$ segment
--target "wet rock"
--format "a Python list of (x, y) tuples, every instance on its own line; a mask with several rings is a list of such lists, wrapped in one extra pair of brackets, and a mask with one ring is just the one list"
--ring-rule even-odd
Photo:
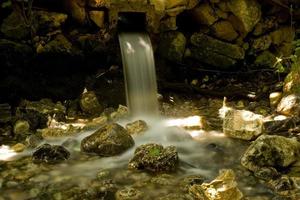
[(158, 174), (158, 175), (151, 178), (150, 182), (153, 184), (161, 186), (175, 186), (177, 183), (174, 176), (169, 174), (164, 174), (165, 173), (161, 174)]
[(28, 147), (31, 148), (35, 148), (42, 142), (43, 138), (41, 136), (37, 135), (30, 135), (26, 137), (25, 142), (24, 144)]
[(254, 49), (256, 51), (263, 51), (269, 49), (270, 45), (271, 47), (272, 41), (272, 40), (270, 36), (268, 35), (264, 35), (266, 36), (262, 36), (253, 40), (251, 45), (252, 49)]
[(293, 139), (286, 138), (281, 136), (274, 136), (262, 135), (251, 144), (248, 148), (244, 154), (241, 159), (241, 164), (248, 169), (252, 171), (256, 171), (263, 167), (273, 167), (276, 169), (284, 167), (287, 167), (298, 160), (298, 156), (300, 155), (300, 143)]
[(96, 95), (93, 91), (87, 91), (89, 92), (85, 92), (81, 95), (80, 102), (80, 107), (84, 113), (91, 115), (100, 115), (104, 108), (103, 107), (99, 102)]
[(134, 134), (139, 134), (144, 132), (148, 130), (148, 126), (146, 122), (142, 120), (139, 120), (135, 121), (131, 123), (126, 124), (126, 128), (129, 134), (133, 135)]
[(282, 97), (282, 92), (272, 92), (271, 94), (270, 92), (269, 98), (270, 102), (270, 106), (273, 107), (277, 106), (280, 101)]
[(171, 31), (169, 32), (163, 33), (161, 36), (159, 45), (158, 50), (162, 57), (163, 57), (170, 60), (179, 62), (182, 61), (183, 56), (185, 51), (186, 43), (186, 39), (184, 35), (180, 32), (176, 31)]
[(134, 156), (131, 160), (130, 160), (128, 165), (129, 169), (144, 170), (153, 172), (174, 171), (176, 170), (179, 161), (178, 154), (175, 147), (173, 146), (169, 146), (165, 148), (161, 145), (157, 144), (147, 144), (139, 146), (135, 151)]
[(191, 57), (196, 59), (207, 64), (215, 66), (221, 68), (225, 69), (230, 67), (236, 64), (238, 59), (243, 59), (245, 54), (244, 49), (243, 49), (237, 45), (232, 44), (221, 41), (201, 33), (194, 33), (191, 38), (191, 42), (193, 46), (191, 48)]
[(172, 193), (174, 194), (169, 194), (158, 198), (158, 200), (191, 200), (193, 199), (190, 195), (186, 194)]
[(70, 156), (70, 154), (64, 147), (57, 145), (43, 144), (33, 153), (32, 158), (33, 162), (36, 163), (45, 163), (54, 164), (67, 160)]
[(110, 118), (114, 120), (115, 120), (127, 117), (128, 115), (129, 117), (129, 111), (127, 107), (122, 105), (119, 105), (117, 110), (116, 112), (112, 112), (110, 115)]
[(277, 112), (284, 115), (293, 116), (300, 116), (300, 95), (295, 94), (291, 94), (283, 97), (282, 98), (277, 107)]
[(17, 143), (17, 144), (11, 147), (11, 149), (15, 151), (16, 152), (21, 152), (25, 150), (26, 146), (25, 145), (21, 143)]
[(38, 131), (44, 139), (54, 139), (59, 137), (63, 137), (74, 136), (75, 134), (80, 132), (80, 128), (72, 126), (73, 125), (64, 125), (66, 126), (59, 128), (61, 127), (56, 127), (46, 128), (38, 130)]
[(53, 12), (41, 11), (35, 11), (34, 14), (35, 20), (37, 21), (38, 25), (37, 24), (38, 28), (37, 29), (38, 33), (46, 33), (51, 32), (58, 29), (64, 24), (67, 19), (68, 16), (66, 14), (62, 13)]
[(11, 106), (9, 104), (5, 103), (4, 104), (0, 104), (0, 123), (6, 123), (11, 121), (12, 117), (11, 110)]
[(254, 139), (259, 136), (262, 132), (263, 118), (263, 116), (254, 113), (246, 110), (236, 110), (232, 109), (227, 112), (226, 111), (225, 117), (223, 121), (223, 132), (230, 137), (235, 138), (246, 140), (250, 140)]
[(254, 175), (258, 178), (268, 181), (278, 178), (280, 175), (275, 168), (271, 167), (263, 167), (254, 172)]
[(219, 176), (215, 178), (212, 182), (208, 183), (204, 183), (200, 185), (194, 185), (190, 188), (190, 192), (196, 199), (211, 200), (238, 200), (243, 199), (243, 195), (242, 193), (237, 186), (237, 183), (235, 179), (235, 175), (233, 171), (231, 170), (222, 170), (219, 172)]
[(299, 63), (300, 63), (298, 60), (298, 63), (292, 66), (290, 73), (287, 75), (284, 81), (283, 92), (286, 94), (296, 93), (300, 94), (300, 72)]
[(143, 198), (143, 192), (140, 191), (134, 188), (129, 187), (129, 188), (122, 189), (117, 191), (115, 196), (116, 198), (116, 200), (139, 200)]
[(206, 179), (202, 176), (198, 175), (192, 175), (185, 177), (180, 183), (180, 184), (182, 187), (183, 191), (188, 192), (190, 187), (194, 185), (201, 185), (205, 180)]
[(30, 125), (28, 121), (24, 120), (20, 120), (16, 121), (14, 125), (14, 129), (13, 130), (16, 135), (21, 135), (29, 132), (30, 128)]
[(104, 19), (105, 15), (104, 11), (90, 11), (89, 14), (90, 19), (100, 28), (104, 28), (105, 24)]
[(272, 41), (273, 44), (278, 45), (279, 45), (285, 42), (292, 42), (294, 40), (295, 34), (295, 30), (289, 26), (285, 26), (287, 27), (280, 27), (280, 28), (276, 30), (271, 33), (270, 34)]
[(227, 5), (229, 9), (238, 19), (241, 25), (238, 30), (240, 33), (244, 33), (245, 35), (251, 31), (252, 31), (255, 26), (259, 21), (261, 17), (261, 7), (259, 3), (255, 0), (230, 0)]
[(108, 124), (101, 128), (91, 135), (83, 139), (81, 143), (81, 150), (84, 152), (91, 153), (95, 153), (100, 156), (113, 156), (122, 153), (134, 145), (134, 142), (132, 138), (125, 129), (121, 126), (115, 123), (111, 124)]
[(263, 66), (270, 67), (270, 68), (274, 67), (277, 60), (276, 61), (276, 56), (274, 54), (267, 50), (268, 51), (264, 51), (257, 56), (254, 62), (255, 65), (259, 66)]
[(292, 181), (288, 176), (283, 176), (275, 180), (271, 181), (268, 183), (269, 185), (276, 193), (281, 194), (285, 196), (286, 195), (290, 193), (288, 192), (294, 189), (294, 187)]
[(228, 41), (232, 41), (236, 39), (238, 36), (238, 34), (234, 29), (230, 22), (223, 20), (221, 21), (219, 21), (214, 24), (213, 25), (212, 27), (213, 35), (220, 39)]
[(74, 55), (76, 54), (72, 46), (72, 44), (64, 35), (60, 34), (58, 34), (49, 42), (44, 45), (38, 45), (36, 50), (38, 54), (53, 54)]
[(28, 26), (23, 18), (20, 12), (14, 11), (16, 12), (12, 12), (6, 19), (4, 19), (0, 29), (3, 34), (8, 38), (15, 39), (25, 39), (29, 37), (30, 37), (31, 31), (30, 26)]
[(218, 20), (218, 16), (216, 14), (214, 10), (210, 5), (209, 3), (204, 3), (200, 5), (191, 10), (192, 15), (193, 17), (198, 23), (206, 25), (210, 25), (209, 26), (213, 24)]

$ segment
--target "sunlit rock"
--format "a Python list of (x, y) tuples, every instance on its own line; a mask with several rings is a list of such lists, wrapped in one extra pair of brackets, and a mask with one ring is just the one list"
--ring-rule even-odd
[(253, 30), (254, 26), (258, 23), (261, 17), (261, 7), (259, 3), (255, 0), (230, 0), (227, 5), (230, 10), (238, 19), (241, 24), (241, 25), (238, 30), (240, 32), (246, 34)]
[(108, 124), (101, 128), (91, 135), (83, 139), (81, 143), (81, 150), (84, 152), (90, 153), (94, 153), (100, 156), (113, 156), (122, 153), (133, 146), (134, 142), (132, 138), (125, 129), (121, 126), (115, 123), (111, 124)]
[(25, 145), (21, 143), (18, 143), (11, 147), (12, 150), (16, 152), (21, 152), (25, 150), (26, 146)]
[(200, 185), (194, 184), (190, 189), (190, 193), (196, 198), (194, 199), (205, 200), (239, 200), (243, 199), (243, 195), (241, 191), (239, 189), (236, 181), (234, 172), (231, 170), (221, 170), (218, 177), (215, 178), (212, 182), (208, 183), (204, 183)]
[(139, 190), (134, 188), (129, 187), (127, 188), (121, 189), (117, 191), (115, 196), (116, 200), (138, 200), (143, 199), (143, 197), (144, 193), (140, 191)]
[(225, 20), (221, 20), (223, 21), (219, 21), (212, 25), (213, 36), (214, 34), (217, 38), (228, 41), (232, 41), (235, 40), (238, 36), (238, 34), (234, 29), (230, 22), (229, 22)]
[(19, 120), (17, 121), (16, 121), (14, 125), (14, 129), (13, 130), (16, 135), (20, 135), (23, 134), (28, 133), (30, 129), (30, 125), (28, 121), (24, 120)]
[(135, 121), (131, 123), (126, 124), (126, 128), (129, 134), (133, 135), (134, 134), (140, 134), (148, 130), (148, 126), (146, 122), (142, 120), (138, 120), (136, 121)]
[(90, 19), (100, 28), (104, 28), (105, 24), (104, 19), (105, 15), (104, 11), (90, 11), (89, 14)]
[(178, 165), (179, 160), (177, 151), (175, 147), (173, 146), (169, 146), (164, 148), (162, 145), (156, 144), (146, 144), (140, 146), (135, 150), (134, 157), (130, 160), (128, 165), (129, 169), (144, 170), (153, 172), (174, 171), (175, 171)]
[(96, 92), (90, 91), (86, 92), (85, 92), (81, 95), (80, 102), (80, 107), (84, 113), (91, 115), (100, 115), (104, 108), (103, 107), (99, 102), (95, 93)]
[(277, 106), (280, 101), (282, 97), (282, 92), (272, 92), (271, 94), (270, 92), (269, 98), (270, 102), (270, 106), (273, 107)]
[(283, 97), (282, 98), (277, 107), (277, 112), (283, 114), (283, 115), (287, 115), (292, 116), (292, 115), (296, 116), (300, 116), (300, 95), (295, 94), (291, 94)]
[(64, 137), (73, 136), (80, 131), (80, 128), (72, 126), (73, 125), (66, 125), (62, 127), (56, 127), (46, 128), (38, 130), (38, 131), (44, 139), (53, 139), (61, 137)]
[(286, 77), (284, 81), (283, 92), (286, 94), (296, 93), (300, 94), (300, 66), (299, 68), (300, 61), (297, 62), (299, 63), (294, 64), (292, 67), (290, 72)]
[(218, 16), (216, 14), (214, 10), (210, 5), (209, 3), (203, 3), (205, 4), (200, 4), (200, 5), (191, 10), (192, 15), (195, 20), (196, 21), (201, 24), (208, 25), (210, 25), (209, 26), (213, 24), (218, 20)]
[(112, 112), (110, 115), (111, 119), (117, 120), (118, 119), (124, 118), (128, 116), (129, 116), (129, 111), (127, 107), (122, 105), (119, 105), (117, 110), (116, 112)]
[[(269, 187), (275, 191), (275, 193), (282, 195), (282, 196), (291, 197), (290, 199), (299, 199), (297, 198), (296, 197), (296, 193), (297, 195), (298, 188), (295, 188), (295, 186), (291, 178), (285, 175), (277, 179), (269, 181), (268, 184)], [(293, 191), (294, 190), (296, 191)], [(299, 198), (299, 195), (298, 196)]]
[(174, 61), (178, 61), (178, 62), (182, 61), (183, 56), (185, 51), (186, 43), (186, 39), (184, 35), (180, 32), (170, 31), (172, 32), (163, 33), (161, 36), (159, 46), (159, 53), (165, 58)]
[(276, 136), (262, 135), (250, 145), (244, 154), (241, 159), (241, 164), (248, 169), (252, 171), (256, 171), (263, 167), (273, 167), (279, 169), (283, 167), (287, 167), (299, 159), (300, 151), (300, 144), (297, 140), (284, 137), (280, 136)]
[(246, 140), (250, 140), (254, 139), (259, 136), (262, 132), (262, 124), (263, 116), (254, 113), (246, 110), (237, 110), (231, 109), (226, 112), (225, 117), (223, 121), (223, 132), (230, 137)]
[(225, 69), (232, 66), (236, 64), (237, 60), (243, 59), (245, 55), (245, 53), (244, 49), (234, 44), (224, 42), (220, 40), (215, 39), (209, 36), (202, 33), (194, 33), (191, 37), (191, 44), (193, 45), (191, 48), (191, 57), (195, 58), (201, 62), (221, 68)]
[(15, 11), (16, 12), (12, 12), (6, 19), (4, 19), (0, 29), (3, 34), (8, 38), (15, 39), (24, 39), (29, 37), (30, 35), (30, 26), (27, 25), (26, 22), (22, 16), (23, 15), (19, 12)]
[(57, 145), (43, 144), (33, 153), (32, 158), (33, 162), (36, 163), (46, 163), (53, 164), (61, 162), (67, 160), (70, 156), (70, 154), (64, 147)]

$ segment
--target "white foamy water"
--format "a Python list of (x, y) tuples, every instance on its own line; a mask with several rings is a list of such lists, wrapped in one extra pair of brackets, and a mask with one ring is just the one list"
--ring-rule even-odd
[(125, 80), (126, 90), (127, 105), (130, 111), (133, 116), (138, 115), (158, 115), (157, 87), (156, 79), (155, 66), (153, 52), (151, 42), (149, 36), (145, 33), (135, 33), (137, 32), (129, 33), (123, 32), (119, 34), (119, 40), (122, 56), (123, 67)]

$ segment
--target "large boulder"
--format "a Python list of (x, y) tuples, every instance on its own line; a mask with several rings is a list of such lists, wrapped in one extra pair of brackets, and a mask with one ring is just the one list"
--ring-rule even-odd
[(240, 23), (238, 23), (239, 25), (237, 29), (239, 32), (244, 34), (245, 35), (251, 31), (252, 31), (255, 26), (259, 21), (261, 17), (262, 12), (261, 11), (261, 7), (259, 3), (255, 0), (230, 0), (227, 5), (231, 12), (236, 16)]
[(81, 150), (84, 152), (90, 153), (94, 153), (100, 156), (113, 156), (122, 153), (134, 145), (134, 141), (132, 138), (125, 129), (121, 126), (115, 123), (111, 124), (108, 124), (101, 128), (91, 135), (83, 139), (81, 143)]
[(169, 60), (181, 62), (185, 51), (186, 43), (186, 39), (183, 33), (176, 31), (170, 31), (172, 32), (163, 33), (161, 36), (159, 46), (159, 52), (161, 56)]
[(241, 164), (248, 169), (255, 172), (256, 171), (263, 167), (273, 167), (277, 169), (284, 168), (282, 167), (287, 167), (295, 162), (299, 159), (300, 151), (300, 144), (297, 140), (288, 138), (281, 136), (276, 136), (262, 135), (250, 145), (244, 154), (241, 159)]
[(179, 160), (178, 155), (178, 154), (175, 147), (173, 146), (169, 146), (165, 148), (161, 145), (157, 144), (146, 144), (138, 147), (135, 151), (134, 156), (130, 161), (128, 165), (129, 169), (144, 170), (154, 172), (175, 171), (178, 165)]
[(191, 48), (191, 57), (192, 57), (198, 60), (207, 64), (225, 69), (235, 65), (237, 61), (243, 59), (245, 55), (245, 52), (243, 48), (242, 48), (237, 45), (224, 42), (211, 37), (202, 33), (196, 33), (191, 36), (191, 44), (193, 45)]
[(4, 19), (0, 29), (3, 34), (8, 38), (15, 39), (25, 39), (30, 37), (31, 32), (31, 28), (25, 22), (25, 21), (22, 16), (21, 13), (14, 11), (16, 12), (12, 12), (6, 19)]

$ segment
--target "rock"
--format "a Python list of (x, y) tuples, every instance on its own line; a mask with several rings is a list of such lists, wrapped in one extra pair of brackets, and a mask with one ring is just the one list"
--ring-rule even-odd
[(87, 91), (89, 92), (85, 92), (81, 95), (80, 102), (80, 107), (85, 114), (94, 115), (100, 115), (104, 108), (103, 107), (99, 102), (96, 95), (93, 91)]
[(37, 22), (38, 23), (37, 28), (38, 33), (40, 33), (45, 34), (54, 31), (58, 29), (64, 24), (67, 19), (68, 16), (66, 14), (62, 13), (53, 12), (41, 11), (35, 11), (34, 14), (35, 19)]
[(104, 0), (88, 0), (88, 5), (91, 7), (95, 8), (99, 7), (103, 7), (108, 6), (105, 4), (110, 3), (108, 1)]
[[(84, 0), (65, 0), (65, 6), (67, 11), (75, 21), (82, 25), (86, 23), (87, 15), (85, 5), (86, 1)], [(97, 1), (99, 0), (95, 0), (93, 1)]]
[(11, 110), (11, 106), (9, 104), (5, 103), (1, 104), (0, 105), (0, 123), (7, 123), (11, 121), (12, 117)]
[(113, 156), (122, 153), (133, 146), (134, 142), (132, 138), (123, 127), (115, 123), (111, 124), (108, 124), (101, 128), (91, 135), (83, 139), (81, 143), (81, 150), (84, 152), (91, 153), (95, 153), (100, 156)]
[(255, 36), (259, 36), (264, 34), (268, 32), (274, 28), (278, 26), (278, 22), (275, 16), (268, 16), (264, 18), (263, 18), (258, 22), (253, 31), (253, 33)]
[(70, 156), (70, 154), (64, 147), (57, 145), (43, 144), (33, 153), (32, 158), (33, 162), (36, 163), (45, 163), (54, 164), (67, 160)]
[[(287, 176), (283, 176), (275, 180), (273, 180), (268, 183), (269, 185), (276, 193), (281, 194), (285, 196), (287, 196), (291, 190), (295, 189), (292, 180)], [(294, 197), (293, 199), (295, 199)]]
[(77, 133), (80, 132), (80, 128), (72, 126), (73, 125), (66, 125), (63, 127), (59, 127), (55, 128), (55, 127), (41, 129), (39, 130), (38, 131), (44, 139), (54, 139), (60, 137), (66, 137), (73, 136)]
[(174, 193), (170, 194), (157, 198), (159, 199), (157, 200), (191, 200), (193, 199), (190, 195), (186, 194)]
[(293, 163), (297, 161), (300, 154), (300, 143), (293, 139), (286, 138), (282, 136), (276, 136), (262, 135), (251, 144), (243, 155), (241, 159), (241, 164), (248, 169), (252, 171), (256, 171), (263, 167), (274, 167), (275, 169), (279, 169), (287, 167)]
[(71, 55), (75, 54), (72, 44), (64, 35), (60, 34), (59, 34), (53, 38), (51, 41), (45, 44), (44, 46), (40, 45), (37, 48), (37, 53), (40, 54), (56, 54)]
[(228, 5), (229, 10), (237, 17), (240, 22), (242, 26), (237, 30), (241, 33), (243, 33), (246, 35), (251, 31), (252, 31), (255, 26), (259, 21), (261, 17), (261, 7), (259, 3), (255, 0), (230, 0), (227, 5)]
[(144, 170), (152, 172), (156, 172), (175, 171), (178, 165), (179, 160), (178, 158), (178, 154), (175, 147), (173, 146), (169, 146), (165, 148), (161, 145), (157, 144), (145, 144), (140, 146), (135, 150), (134, 157), (130, 160), (128, 165), (129, 169)]
[(186, 43), (186, 39), (184, 35), (180, 32), (174, 31), (169, 31), (171, 32), (163, 33), (161, 36), (159, 45), (158, 50), (161, 56), (169, 60), (180, 62), (181, 62), (185, 51)]
[(238, 34), (234, 29), (230, 22), (223, 20), (221, 21), (219, 21), (212, 25), (212, 27), (213, 35), (218, 38), (224, 40), (228, 41), (232, 41), (236, 39), (238, 36)]
[(282, 97), (282, 98), (277, 107), (277, 112), (284, 115), (293, 116), (300, 116), (300, 94), (292, 94)]
[(254, 62), (255, 65), (260, 66), (264, 66), (272, 68), (275, 67), (276, 61), (277, 61), (276, 56), (269, 51), (263, 51), (263, 52), (259, 54), (256, 58)]
[(283, 26), (285, 27), (280, 27), (280, 28), (276, 30), (271, 33), (270, 34), (271, 39), (273, 44), (278, 45), (282, 44), (284, 42), (292, 42), (294, 40), (295, 36), (295, 30), (289, 26)]
[(43, 138), (41, 136), (37, 135), (30, 135), (26, 137), (25, 141), (25, 145), (30, 148), (35, 148), (42, 142)]
[(190, 192), (196, 199), (211, 200), (240, 200), (244, 197), (242, 193), (237, 186), (237, 183), (235, 179), (235, 175), (233, 171), (231, 170), (222, 170), (219, 172), (219, 176), (215, 178), (212, 182), (208, 183), (204, 183), (200, 185), (195, 184), (190, 188)]
[(105, 27), (105, 23), (104, 19), (105, 15), (104, 11), (89, 11), (89, 16), (92, 21), (100, 28), (104, 28)]
[(270, 102), (270, 106), (272, 107), (276, 107), (280, 101), (282, 97), (282, 92), (272, 92), (271, 94), (270, 92), (269, 98)]
[(204, 34), (200, 33), (196, 33), (192, 35), (191, 39), (191, 43), (193, 46), (191, 49), (191, 57), (192, 57), (198, 60), (207, 64), (222, 68), (227, 68), (232, 66), (236, 64), (236, 59), (243, 59), (245, 54), (244, 49), (236, 45), (224, 42), (213, 38)]
[(28, 121), (24, 120), (19, 120), (15, 122), (13, 131), (16, 135), (20, 135), (28, 133), (30, 129), (30, 123), (29, 125)]
[(298, 63), (292, 66), (290, 73), (287, 75), (284, 81), (283, 92), (286, 94), (291, 94), (293, 93), (300, 94), (300, 70), (299, 66), (300, 62), (299, 60)]
[(12, 150), (16, 152), (23, 152), (26, 147), (25, 145), (21, 143), (18, 143), (11, 147)]
[(144, 132), (148, 130), (148, 126), (146, 122), (142, 120), (139, 120), (135, 121), (131, 123), (126, 124), (126, 128), (129, 134), (133, 135), (134, 134), (139, 134)]
[(265, 134), (269, 134), (274, 135), (282, 133), (285, 135), (289, 135), (290, 130), (294, 128), (295, 126), (296, 123), (297, 125), (300, 121), (300, 118), (298, 117), (288, 117), (281, 115), (277, 115), (279, 116), (266, 117), (268, 118), (264, 119), (263, 126), (263, 131)]
[(129, 187), (129, 188), (122, 189), (117, 191), (115, 196), (116, 198), (116, 200), (138, 200), (143, 199), (143, 192), (140, 191), (134, 188)]
[(254, 172), (255, 177), (262, 179), (266, 181), (268, 181), (278, 178), (280, 175), (275, 168), (271, 167), (263, 167)]
[(259, 136), (262, 132), (263, 116), (254, 113), (246, 110), (237, 110), (231, 109), (226, 112), (225, 117), (223, 121), (223, 131), (227, 136), (244, 140), (252, 140)]
[(209, 4), (210, 3), (204, 3), (200, 5), (191, 10), (192, 15), (195, 21), (199, 23), (200, 24), (208, 25), (209, 26), (215, 23), (218, 19), (218, 17), (213, 9)]
[(270, 45), (271, 47), (272, 40), (270, 36), (268, 35), (264, 35), (266, 36), (262, 36), (253, 40), (251, 46), (253, 50), (258, 51), (263, 51), (269, 49)]
[(31, 31), (30, 26), (26, 25), (21, 13), (14, 11), (5, 19), (4, 19), (0, 29), (3, 34), (8, 38), (15, 39), (19, 40), (29, 38), (31, 34)]
[(127, 117), (128, 115), (129, 117), (129, 111), (127, 107), (122, 105), (119, 105), (117, 110), (116, 112), (112, 112), (110, 115), (110, 118), (114, 120), (115, 120)]

